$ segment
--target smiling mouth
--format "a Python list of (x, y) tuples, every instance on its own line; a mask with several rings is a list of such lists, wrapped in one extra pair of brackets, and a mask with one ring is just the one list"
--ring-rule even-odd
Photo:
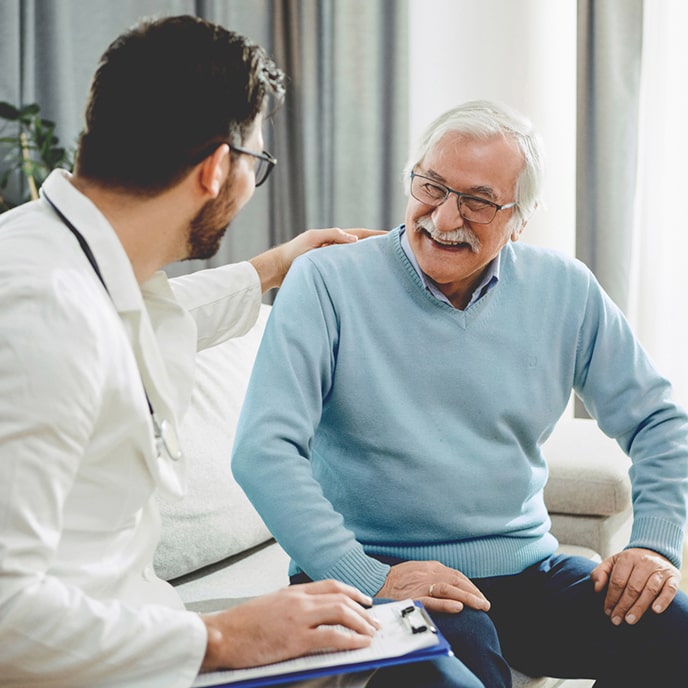
[(478, 252), (470, 242), (464, 241), (454, 241), (446, 240), (437, 235), (433, 236), (429, 231), (421, 227), (421, 232), (435, 244), (443, 249), (458, 250), (462, 250), (466, 249), (472, 252)]

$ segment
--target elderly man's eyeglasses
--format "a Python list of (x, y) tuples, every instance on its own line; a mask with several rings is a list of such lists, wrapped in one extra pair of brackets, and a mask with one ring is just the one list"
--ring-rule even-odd
[(255, 186), (257, 187), (263, 184), (278, 161), (270, 153), (265, 150), (259, 153), (233, 144), (228, 144), (230, 149), (238, 153), (252, 156), (254, 160)]
[(516, 206), (516, 202), (500, 205), (486, 199), (461, 193), (450, 188), (431, 178), (411, 172), (411, 182), (410, 191), (412, 196), (421, 203), (435, 207), (442, 205), (452, 193), (456, 195), (458, 209), (462, 217), (467, 221), (480, 224), (489, 224), (495, 218), (496, 212)]

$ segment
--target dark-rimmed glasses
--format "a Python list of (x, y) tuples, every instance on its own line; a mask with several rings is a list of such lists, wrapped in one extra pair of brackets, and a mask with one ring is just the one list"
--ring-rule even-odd
[(259, 153), (245, 148), (228, 143), (230, 149), (238, 153), (252, 156), (255, 160), (254, 164), (255, 186), (258, 187), (264, 183), (277, 162), (277, 159), (265, 150)]
[(410, 175), (411, 179), (410, 192), (413, 197), (421, 203), (435, 207), (442, 205), (452, 193), (456, 196), (459, 213), (467, 221), (480, 224), (489, 224), (494, 218), (497, 212), (506, 209), (516, 206), (516, 202), (500, 205), (486, 199), (461, 193), (450, 188), (434, 179), (416, 173), (412, 171)]

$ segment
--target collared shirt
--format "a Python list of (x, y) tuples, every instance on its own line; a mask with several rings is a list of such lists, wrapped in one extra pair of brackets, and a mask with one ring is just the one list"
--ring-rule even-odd
[[(453, 307), (453, 305), (450, 301), (427, 276), (421, 269), (411, 247), (406, 234), (406, 228), (402, 227), (400, 231), (401, 239), (401, 245), (404, 252), (421, 279), (426, 289), (435, 297)], [(484, 275), (474, 291), (466, 308), (469, 308), (497, 284), (499, 280), (500, 260), (501, 252), (487, 265)]]

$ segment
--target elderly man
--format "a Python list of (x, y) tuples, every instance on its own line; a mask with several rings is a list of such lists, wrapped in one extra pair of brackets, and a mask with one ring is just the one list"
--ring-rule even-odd
[[(256, 364), (240, 421), (233, 459), (233, 472), (291, 559), (292, 581), (334, 577), (379, 598), (417, 597), (431, 609), (458, 657), (490, 688), (511, 685), (508, 664), (530, 674), (598, 679), (597, 686), (684, 686), (687, 677), (688, 597), (677, 592), (688, 483), (688, 416), (671, 400), (669, 383), (655, 371), (622, 315), (584, 265), (558, 253), (517, 242), (538, 201), (542, 172), (541, 146), (527, 119), (501, 105), (474, 101), (447, 112), (429, 126), (405, 172), (410, 194), (404, 223), (385, 236), (367, 239), (349, 250), (332, 247), (298, 259), (278, 295)], [(616, 439), (633, 460), (634, 524), (628, 548), (597, 565), (585, 559), (558, 555), (542, 493), (548, 472), (541, 447), (566, 407), (574, 389), (605, 432)]]
[[(173, 588), (154, 574), (152, 563), (160, 529), (153, 493), (183, 494), (187, 464), (179, 449), (175, 430), (190, 398), (196, 349), (246, 332), (258, 315), (262, 291), (280, 284), (295, 255), (327, 243), (356, 241), (356, 237), (336, 229), (308, 232), (245, 263), (204, 271), (170, 282), (160, 269), (170, 261), (213, 256), (227, 225), (265, 179), (276, 162), (263, 148), (261, 122), (269, 99), (282, 97), (284, 76), (262, 49), (242, 36), (192, 16), (147, 21), (116, 39), (104, 54), (93, 81), (73, 176), (57, 170), (45, 181), (40, 199), (3, 215), (0, 225), (0, 669), (2, 686), (187, 688), (201, 669), (260, 665), (327, 648), (344, 649), (368, 647), (378, 625), (365, 609), (371, 598), (349, 586), (333, 580), (288, 588), (216, 614), (200, 615), (186, 610)], [(447, 686), (466, 688), (481, 685), (457, 660), (446, 658)], [(421, 663), (423, 680), (432, 677), (436, 663)]]

